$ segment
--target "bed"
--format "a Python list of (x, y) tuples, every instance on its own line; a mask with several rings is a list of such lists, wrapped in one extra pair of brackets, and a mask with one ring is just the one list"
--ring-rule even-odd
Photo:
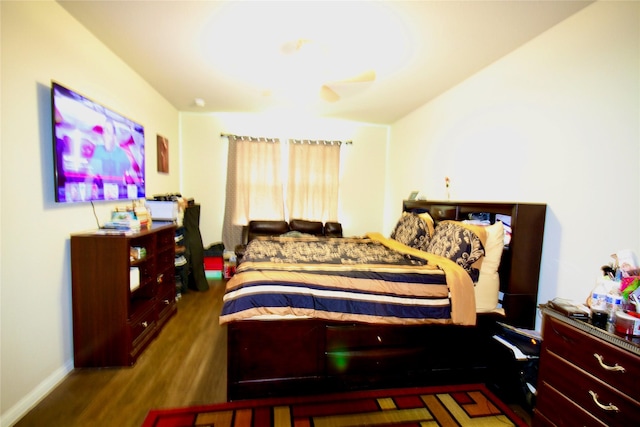
[(358, 238), (321, 238), (305, 236), (261, 238), (249, 244), (237, 273), (227, 284), (220, 323), (227, 326), (228, 342), (227, 392), (228, 400), (315, 392), (460, 382), (486, 382), (495, 367), (492, 362), (493, 336), (497, 321), (531, 329), (535, 323), (536, 301), (546, 206), (542, 204), (423, 201), (403, 201), (402, 213), (390, 237), (373, 232)]

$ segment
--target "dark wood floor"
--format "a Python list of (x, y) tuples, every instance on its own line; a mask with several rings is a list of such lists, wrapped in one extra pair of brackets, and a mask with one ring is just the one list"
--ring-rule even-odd
[(220, 313), (224, 281), (210, 281), (210, 290), (205, 292), (187, 292), (178, 302), (178, 311), (138, 360), (135, 366), (130, 368), (86, 369), (75, 370), (41, 402), (17, 423), (15, 427), (42, 426), (73, 426), (140, 427), (149, 409), (226, 402), (226, 328), (218, 326), (218, 317)]
[[(41, 402), (19, 421), (14, 427), (48, 426), (84, 427), (89, 425), (99, 427), (140, 427), (149, 409), (176, 407), (215, 403), (226, 401), (226, 328), (219, 326), (218, 321), (224, 289), (224, 281), (210, 281), (210, 290), (205, 292), (187, 292), (178, 302), (178, 312), (141, 356), (133, 368), (85, 369), (75, 370)], [(511, 406), (515, 411), (530, 424), (528, 413), (518, 406)]]

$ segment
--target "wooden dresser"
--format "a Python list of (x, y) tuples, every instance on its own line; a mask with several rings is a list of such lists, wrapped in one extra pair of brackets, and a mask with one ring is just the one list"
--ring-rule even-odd
[(596, 328), (589, 324), (571, 319), (543, 305), (543, 323), (542, 330), (543, 340), (538, 379), (537, 400), (533, 421), (533, 426), (564, 426), (568, 427), (585, 426), (625, 426), (640, 425), (640, 344)]
[[(103, 235), (93, 232), (71, 235), (71, 244), (73, 331), (75, 367), (108, 367), (133, 365), (138, 357), (171, 317), (177, 312), (174, 263), (175, 253), (175, 228), (173, 224), (154, 224), (153, 228), (129, 235)], [(145, 252), (138, 259), (130, 259), (137, 247)]]

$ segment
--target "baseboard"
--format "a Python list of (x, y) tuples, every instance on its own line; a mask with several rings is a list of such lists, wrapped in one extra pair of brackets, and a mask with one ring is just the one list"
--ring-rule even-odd
[(9, 427), (13, 425), (25, 415), (43, 399), (59, 384), (64, 380), (73, 369), (73, 360), (69, 360), (65, 365), (55, 371), (12, 407), (0, 416), (0, 427)]

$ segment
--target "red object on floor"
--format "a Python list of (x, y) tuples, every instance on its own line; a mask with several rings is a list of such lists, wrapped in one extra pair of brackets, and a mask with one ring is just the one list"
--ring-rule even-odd
[(205, 257), (204, 260), (204, 267), (205, 271), (222, 271), (224, 262), (223, 261), (223, 257)]

